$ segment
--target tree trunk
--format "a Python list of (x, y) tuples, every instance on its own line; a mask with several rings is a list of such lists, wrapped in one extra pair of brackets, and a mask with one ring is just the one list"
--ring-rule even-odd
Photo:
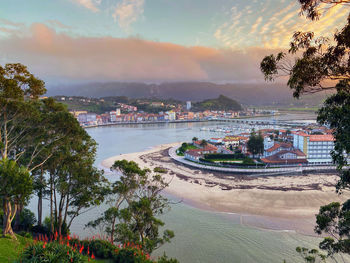
[[(43, 195), (43, 189), (40, 187), (38, 194), (38, 225), (41, 226), (42, 224), (42, 205), (43, 199), (42, 201)], [(42, 186), (43, 184), (42, 185), (43, 182), (43, 175), (44, 171), (42, 166), (41, 168), (40, 182)]]
[(18, 208), (15, 215), (15, 221), (13, 229), (16, 231), (22, 230), (20, 228), (20, 215), (23, 210), (23, 205), (17, 205), (17, 209)]
[(10, 235), (13, 239), (17, 239), (12, 229), (12, 228), (11, 224), (16, 214), (17, 209), (17, 205), (15, 203), (14, 208), (13, 212), (11, 202), (7, 199), (5, 198), (3, 202), (3, 210), (4, 214), (3, 227), (3, 237), (7, 236), (5, 235)]
[(40, 188), (38, 195), (38, 225), (41, 226), (42, 224), (42, 191)]
[(53, 207), (53, 180), (51, 172), (50, 174), (50, 230), (53, 235), (54, 233), (54, 224)]
[(114, 239), (115, 225), (116, 217), (114, 217), (112, 222), (111, 237), (111, 244), (114, 245)]

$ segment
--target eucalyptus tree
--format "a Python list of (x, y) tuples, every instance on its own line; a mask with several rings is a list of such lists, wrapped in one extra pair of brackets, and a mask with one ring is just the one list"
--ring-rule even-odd
[[(18, 64), (8, 64), (3, 67), (0, 66), (0, 156), (3, 161), (0, 165), (3, 165), (1, 179), (9, 178), (6, 174), (10, 175), (20, 171), (24, 175), (23, 168), (31, 175), (31, 180), (25, 180), (29, 189), (33, 189), (33, 181), (37, 182), (36, 189), (39, 197), (38, 208), (41, 216), (43, 193), (48, 190), (50, 195), (51, 213), (51, 219), (55, 218), (60, 230), (63, 223), (71, 224), (74, 219), (85, 209), (91, 205), (99, 202), (101, 197), (99, 187), (103, 180), (102, 173), (93, 167), (96, 150), (96, 144), (63, 105), (55, 102), (52, 98), (44, 99), (38, 98), (46, 92), (43, 82), (28, 71), (24, 65)], [(23, 193), (20, 198), (8, 198), (4, 191), (0, 193), (0, 198), (3, 204), (4, 216), (4, 224), (8, 224), (9, 218), (13, 220), (16, 210), (20, 210), (23, 205), (23, 201), (29, 198), (31, 192), (22, 189)], [(11, 223), (8, 227), (4, 225), (4, 234), (13, 234)], [(49, 172), (49, 180), (45, 183), (44, 172)], [(4, 182), (10, 190), (9, 182), (13, 182), (13, 188), (15, 180)], [(6, 166), (6, 160), (11, 160), (11, 165)], [(49, 187), (45, 188), (47, 182)]]
[(62, 226), (65, 224), (69, 228), (76, 217), (87, 211), (93, 206), (97, 205), (103, 200), (105, 179), (102, 172), (94, 167), (97, 144), (79, 124), (75, 118), (66, 110), (60, 110), (57, 108), (64, 107), (60, 104), (52, 103), (53, 110), (60, 113), (55, 120), (57, 132), (66, 134), (48, 160), (43, 166), (43, 170), (48, 173), (48, 181), (43, 183), (46, 186), (43, 191), (49, 194), (50, 206), (51, 232), (57, 231), (60, 236), (62, 233)]
[[(329, 126), (333, 131), (335, 140), (334, 149), (331, 153), (334, 162), (337, 166), (340, 176), (336, 189), (341, 194), (344, 189), (350, 190), (350, 169), (343, 169), (349, 164), (350, 144), (350, 16), (349, 14), (342, 29), (337, 29), (332, 38), (321, 36), (315, 36), (314, 32), (294, 32), (292, 41), (288, 52), (281, 52), (276, 55), (266, 56), (262, 61), (260, 67), (266, 79), (270, 81), (282, 75), (288, 76), (287, 84), (293, 91), (294, 97), (298, 98), (303, 94), (311, 94), (327, 90), (332, 91), (332, 95), (327, 98), (318, 114), (318, 121)], [(343, 204), (334, 203), (321, 207), (319, 212), (316, 216), (317, 224), (315, 231), (320, 234), (325, 233), (331, 235), (320, 243), (320, 248), (327, 250), (328, 256), (332, 256), (336, 253), (350, 253), (350, 215), (348, 201)], [(322, 12), (339, 5), (343, 8), (348, 8), (350, 13), (350, 0), (299, 0), (301, 7), (301, 13), (311, 20), (317, 20), (322, 16)]]
[(88, 223), (87, 226), (95, 228), (100, 227), (107, 233), (112, 243), (117, 242), (122, 244), (130, 242), (140, 245), (144, 252), (150, 253), (166, 242), (170, 242), (170, 238), (174, 237), (174, 233), (169, 230), (164, 230), (162, 234), (159, 228), (165, 225), (158, 217), (164, 213), (170, 208), (168, 199), (160, 194), (168, 185), (160, 175), (151, 175), (150, 169), (141, 169), (135, 162), (131, 161), (121, 160), (114, 163), (110, 170), (117, 171), (121, 174), (119, 179), (111, 185), (108, 197), (109, 208), (97, 219)]
[[(38, 97), (45, 93), (44, 82), (37, 78), (28, 71), (26, 67), (20, 64), (8, 64), (3, 67), (0, 65), (0, 156), (2, 161), (1, 165), (3, 182), (10, 190), (12, 186), (18, 190), (16, 185), (17, 179), (10, 177), (17, 173), (21, 173), (24, 177), (32, 171), (44, 163), (50, 156), (46, 156), (39, 164), (35, 162), (38, 155), (47, 147), (57, 139), (50, 136), (50, 140), (45, 140), (42, 127), (41, 128), (42, 114)], [(3, 235), (10, 234), (14, 237), (11, 225), (8, 221), (12, 221), (21, 202), (29, 197), (30, 193), (23, 188), (22, 197), (13, 199), (7, 197), (6, 193), (2, 191), (0, 198), (3, 204), (4, 216)], [(27, 189), (31, 189), (32, 180), (24, 180), (28, 185)], [(23, 172), (25, 168), (28, 173)]]

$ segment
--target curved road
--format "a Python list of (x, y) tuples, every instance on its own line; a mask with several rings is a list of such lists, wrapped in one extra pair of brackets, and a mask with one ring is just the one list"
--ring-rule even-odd
[(176, 153), (178, 146), (176, 146), (169, 149), (169, 156), (176, 161), (196, 168), (216, 171), (223, 172), (249, 173), (291, 173), (307, 171), (335, 170), (335, 166), (299, 166), (295, 167), (275, 168), (259, 168), (255, 169), (251, 168), (231, 168), (219, 167), (211, 166), (193, 162), (185, 159), (183, 156), (178, 156)]

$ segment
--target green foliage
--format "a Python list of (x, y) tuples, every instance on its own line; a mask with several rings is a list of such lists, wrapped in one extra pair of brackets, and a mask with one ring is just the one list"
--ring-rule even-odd
[(10, 234), (15, 238), (13, 233), (11, 224), (17, 211), (18, 205), (28, 200), (33, 189), (32, 182), (29, 172), (26, 167), (20, 166), (15, 161), (5, 158), (0, 161), (0, 200), (3, 205), (3, 235)]
[(169, 171), (165, 168), (161, 167), (156, 167), (153, 169), (155, 173), (166, 173)]
[(254, 160), (248, 157), (244, 158), (242, 163), (246, 165), (254, 165), (255, 164)]
[(86, 255), (88, 252), (88, 248), (90, 254), (94, 254), (96, 258), (103, 259), (113, 259), (115, 256), (115, 251), (118, 247), (105, 240), (98, 239), (86, 240), (82, 240), (74, 239), (74, 238), (68, 241), (72, 248), (73, 247), (78, 246), (76, 247), (83, 248), (82, 253)]
[[(16, 240), (7, 237), (3, 238), (0, 238), (0, 262), (12, 262), (17, 259), (20, 252), (33, 241), (31, 238), (28, 238), (18, 235)], [(0, 232), (1, 234), (1, 230), (0, 228)]]
[(61, 244), (57, 242), (45, 243), (39, 243), (31, 244), (21, 253), (17, 261), (17, 262), (26, 263), (44, 262), (71, 263), (71, 262), (78, 263), (88, 262), (88, 259), (73, 248), (65, 244)]
[(316, 216), (316, 223), (315, 232), (319, 234), (327, 234), (332, 237), (327, 237), (319, 244), (320, 248), (327, 251), (328, 256), (333, 257), (334, 254), (339, 253), (346, 253), (350, 254), (350, 200), (347, 200), (342, 206), (339, 202), (334, 202), (324, 206), (320, 207), (319, 213)]
[[(59, 232), (59, 225), (58, 221), (54, 219), (53, 224), (53, 229), (52, 233), (50, 229), (51, 227), (51, 221), (50, 217), (45, 217), (43, 224), (41, 229), (40, 228), (35, 230), (41, 230), (40, 232), (38, 231), (40, 233), (45, 234), (49, 236), (53, 235), (57, 232)], [(69, 227), (68, 227), (66, 222), (62, 222), (61, 229), (61, 235), (63, 236), (67, 236), (70, 232)]]
[(253, 156), (257, 155), (258, 154), (262, 154), (264, 151), (264, 140), (261, 134), (255, 135), (257, 134), (253, 131), (251, 134), (249, 139), (247, 143), (247, 147), (249, 152), (253, 154)]
[(238, 102), (223, 95), (220, 95), (218, 98), (214, 99), (205, 100), (201, 102), (195, 103), (193, 103), (193, 109), (197, 111), (213, 110), (216, 111), (230, 111), (230, 110), (234, 111), (238, 111), (242, 110), (242, 107)]
[(171, 258), (169, 259), (165, 253), (164, 253), (162, 257), (159, 257), (157, 263), (179, 263), (179, 261), (175, 259)]
[(34, 213), (30, 210), (26, 208), (25, 208), (21, 211), (20, 215), (20, 219), (19, 228), (24, 230), (27, 231), (31, 230), (34, 225), (35, 225), (37, 221)]
[(116, 255), (113, 261), (115, 263), (152, 263), (154, 262), (150, 260), (149, 255), (145, 253), (140, 249), (134, 246), (126, 246), (121, 249), (117, 250)]
[(208, 143), (207, 141), (203, 139), (204, 140), (201, 140), (200, 145), (201, 147), (205, 147), (209, 144)]
[(350, 152), (350, 122), (349, 118), (350, 110), (350, 83), (340, 82), (336, 87), (337, 93), (327, 98), (323, 106), (319, 111), (318, 117), (318, 121), (323, 124), (327, 125), (333, 130), (333, 134), (335, 138), (334, 146), (334, 150), (331, 152), (333, 160), (337, 166), (340, 173), (340, 179), (337, 185), (337, 189), (340, 193), (343, 189), (350, 188), (350, 171), (342, 168), (347, 165), (348, 161), (347, 157)]
[(188, 150), (193, 149), (197, 149), (197, 147), (191, 144), (189, 144), (185, 142), (183, 143), (182, 144), (180, 148), (178, 148), (178, 153), (182, 154), (182, 155)]
[(322, 254), (316, 249), (310, 249), (303, 247), (297, 247), (296, 250), (299, 254), (304, 260), (307, 263), (326, 262), (326, 256)]
[(115, 162), (111, 168), (113, 170), (119, 171), (122, 175), (119, 180), (112, 184), (107, 199), (110, 206), (103, 214), (103, 215), (95, 220), (88, 223), (87, 227), (95, 228), (102, 226), (112, 242), (116, 242), (124, 244), (130, 242), (141, 246), (144, 253), (150, 253), (155, 249), (167, 242), (175, 235), (171, 230), (164, 230), (162, 234), (159, 228), (165, 226), (163, 222), (156, 217), (162, 215), (169, 207), (168, 200), (159, 193), (168, 185), (160, 175), (150, 176), (150, 169), (142, 169), (133, 161), (122, 160)]
[[(334, 149), (331, 153), (340, 175), (340, 179), (337, 185), (338, 193), (350, 188), (350, 171), (342, 168), (348, 165), (348, 158), (350, 150), (350, 38), (350, 14), (342, 30), (336, 30), (332, 40), (322, 36), (315, 38), (314, 32), (295, 32), (289, 50), (289, 55), (294, 56), (295, 63), (291, 64), (284, 52), (276, 56), (271, 55), (264, 58), (260, 67), (267, 80), (272, 80), (281, 74), (289, 76), (288, 85), (293, 91), (294, 97), (299, 98), (302, 93), (313, 93), (326, 90), (334, 90), (335, 94), (328, 97), (318, 114), (318, 121), (322, 124), (326, 124), (332, 129), (335, 138)], [(316, 223), (315, 232), (319, 234), (327, 234), (331, 237), (327, 237), (319, 244), (320, 248), (327, 251), (327, 256), (331, 257), (338, 253), (350, 253), (350, 199), (343, 204), (335, 202), (321, 207), (319, 212), (316, 216)], [(344, 9), (349, 6), (350, 1), (346, 0), (342, 1), (300, 0), (301, 8), (301, 13), (306, 15), (310, 20), (317, 20), (322, 14), (321, 10), (331, 8), (337, 5), (342, 5)]]

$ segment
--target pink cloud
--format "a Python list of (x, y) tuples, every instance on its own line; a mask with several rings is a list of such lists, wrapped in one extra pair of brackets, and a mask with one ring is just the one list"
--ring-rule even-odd
[(245, 50), (219, 49), (204, 47), (189, 47), (168, 43), (150, 41), (134, 38), (123, 39), (108, 37), (97, 38), (87, 37), (73, 37), (64, 33), (59, 33), (46, 25), (37, 23), (32, 25), (25, 34), (11, 34), (8, 38), (0, 40), (0, 49), (5, 54), (8, 62), (20, 62), (29, 66), (35, 73), (43, 78), (49, 78), (53, 77), (76, 80), (154, 81), (235, 81), (240, 82), (263, 81), (259, 68), (259, 63), (263, 56), (274, 51), (258, 48), (250, 48)]

